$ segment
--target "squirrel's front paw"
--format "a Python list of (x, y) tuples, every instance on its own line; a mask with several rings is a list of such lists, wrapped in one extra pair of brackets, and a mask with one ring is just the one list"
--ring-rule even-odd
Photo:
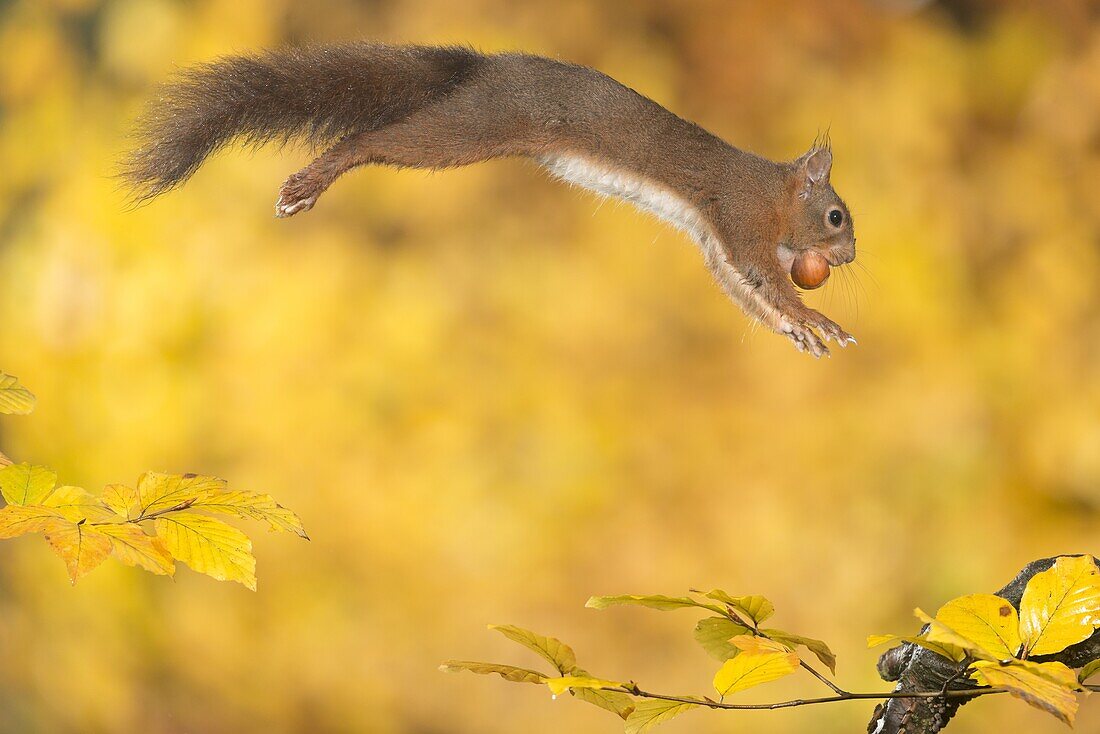
[(801, 351), (806, 351), (819, 358), (830, 354), (829, 350), (825, 343), (831, 339), (836, 341), (841, 347), (846, 347), (848, 343), (856, 344), (855, 338), (842, 329), (839, 325), (813, 309), (808, 309), (796, 317), (784, 317), (780, 329), (795, 345)]
[(275, 208), (275, 216), (279, 218), (285, 218), (312, 208), (323, 190), (300, 173), (296, 173), (288, 178), (281, 186)]
[(813, 330), (803, 325), (787, 320), (781, 327), (781, 333), (785, 334), (794, 344), (799, 351), (808, 352), (818, 358), (829, 353), (828, 349)]
[(834, 340), (842, 347), (846, 347), (849, 343), (853, 344), (857, 343), (855, 337), (843, 330), (839, 325), (818, 312), (810, 309), (803, 319), (804, 324), (818, 330), (825, 341)]

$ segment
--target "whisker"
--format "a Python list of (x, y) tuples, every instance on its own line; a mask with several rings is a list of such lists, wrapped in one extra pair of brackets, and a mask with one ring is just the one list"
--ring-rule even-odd
[(853, 296), (856, 302), (856, 318), (858, 323), (859, 318), (860, 302), (862, 300), (867, 299), (867, 294), (860, 280), (856, 271), (850, 271), (849, 276), (853, 285)]
[(856, 315), (856, 319), (858, 322), (858, 314), (859, 306), (858, 299), (853, 291), (849, 273), (846, 268), (842, 273), (842, 277), (844, 285), (849, 309), (854, 310)]
[(863, 264), (857, 261), (853, 261), (867, 276), (872, 282), (876, 289), (881, 289), (881, 286), (879, 282), (875, 277), (872, 271)]

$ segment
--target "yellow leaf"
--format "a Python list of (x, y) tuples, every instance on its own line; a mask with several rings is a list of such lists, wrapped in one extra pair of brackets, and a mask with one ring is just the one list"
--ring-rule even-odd
[(707, 609), (724, 615), (725, 610), (713, 605), (702, 603), (687, 597), (670, 597), (662, 595), (617, 595), (615, 596), (593, 596), (587, 602), (585, 607), (601, 610), (617, 605), (635, 605), (663, 611), (694, 607)]
[(574, 676), (570, 675), (554, 678), (547, 678), (545, 681), (552, 693), (557, 696), (571, 689), (592, 689), (617, 688), (624, 687), (624, 683), (583, 676)]
[(65, 518), (73, 522), (84, 520), (103, 522), (115, 519), (114, 513), (105, 504), (82, 488), (71, 486), (62, 486), (54, 489), (40, 504), (55, 509)]
[(42, 532), (52, 523), (63, 519), (56, 509), (45, 507), (41, 505), (8, 505), (0, 509), (0, 539), (7, 539), (30, 533)]
[(1100, 659), (1098, 659), (1090, 662), (1082, 668), (1078, 676), (1078, 681), (1082, 684), (1095, 674), (1100, 671)]
[(625, 734), (643, 734), (652, 728), (698, 706), (694, 704), (653, 699), (635, 701), (635, 709), (626, 719)]
[(19, 384), (16, 377), (0, 372), (0, 413), (7, 414), (27, 414), (33, 411), (36, 400), (31, 392)]
[(141, 514), (146, 516), (175, 508), (185, 509), (192, 503), (205, 498), (211, 494), (225, 491), (226, 485), (224, 480), (213, 477), (192, 474), (172, 475), (153, 472), (147, 472), (139, 478), (137, 489)]
[(1069, 646), (1087, 639), (1100, 624), (1100, 572), (1092, 556), (1064, 557), (1058, 558), (1051, 568), (1032, 577), (1024, 591), (1020, 607), (1020, 631), (1028, 656), (1046, 655), (1059, 652)]
[(97, 567), (111, 554), (111, 540), (87, 523), (78, 523), (60, 519), (52, 522), (45, 530), (48, 543), (65, 561), (72, 584)]
[(301, 521), (295, 513), (279, 504), (269, 495), (245, 491), (231, 490), (211, 494), (196, 501), (191, 507), (266, 522), (272, 530), (293, 532), (303, 538), (308, 538)]
[(792, 650), (780, 642), (762, 637), (747, 634), (736, 636), (730, 639), (730, 643), (742, 652), (752, 654), (775, 653), (773, 652), (788, 653), (792, 652)]
[(509, 639), (535, 652), (556, 667), (561, 675), (567, 675), (573, 672), (576, 666), (576, 659), (575, 654), (569, 646), (557, 639), (540, 635), (530, 631), (510, 625), (489, 625), (489, 629), (497, 631)]
[(966, 658), (967, 653), (965, 649), (945, 643), (931, 641), (921, 636), (872, 635), (867, 637), (868, 647), (874, 647), (884, 644), (891, 644), (910, 643), (929, 650), (954, 662), (960, 662)]
[(95, 525), (96, 530), (109, 538), (114, 556), (127, 565), (139, 567), (158, 575), (174, 575), (175, 563), (164, 542), (161, 538), (147, 534), (139, 525), (126, 523)]
[(974, 594), (957, 598), (942, 606), (937, 613), (935, 619), (1002, 660), (1015, 657), (1020, 649), (1019, 619), (1015, 608), (1005, 599), (989, 594)]
[(1007, 691), (1013, 696), (1022, 700), (1055, 716), (1067, 724), (1072, 725), (1078, 706), (1076, 695), (1077, 680), (1072, 670), (1058, 662), (1037, 663), (1015, 660), (1007, 666), (985, 661), (975, 663), (972, 677), (980, 684)]
[(175, 559), (184, 563), (194, 570), (220, 580), (238, 581), (251, 590), (256, 589), (255, 560), (251, 552), (252, 545), (249, 539), (240, 531), (215, 518), (188, 512), (177, 512), (156, 518), (154, 525), (157, 536), (163, 539), (168, 550)]
[(477, 662), (451, 660), (444, 663), (438, 667), (442, 672), (454, 672), (467, 671), (483, 675), (496, 674), (508, 681), (540, 684), (546, 682), (546, 677), (542, 674), (534, 671), (507, 665)]
[(775, 610), (774, 606), (769, 600), (762, 596), (756, 595), (741, 596), (733, 597), (718, 588), (707, 593), (707, 597), (729, 605), (749, 616), (754, 624), (758, 625), (773, 615)]
[(136, 520), (141, 516), (142, 510), (140, 497), (136, 489), (122, 484), (112, 484), (106, 486), (101, 498), (104, 503), (120, 517), (130, 520)]
[(785, 676), (795, 671), (799, 664), (799, 657), (791, 652), (768, 652), (755, 654), (742, 654), (725, 662), (714, 678), (713, 684), (720, 696), (726, 696)]
[(44, 466), (31, 466), (24, 463), (7, 466), (0, 470), (0, 492), (8, 503), (14, 505), (26, 505), (39, 504), (54, 488), (57, 478), (56, 473)]
[(750, 633), (750, 628), (735, 623), (726, 617), (709, 617), (698, 621), (694, 631), (694, 637), (708, 654), (722, 662), (739, 654), (740, 650), (728, 642), (732, 637)]
[(775, 629), (763, 629), (762, 632), (772, 639), (784, 644), (793, 649), (801, 645), (813, 652), (815, 656), (835, 674), (836, 656), (825, 642), (820, 640), (790, 633)]
[(933, 643), (940, 643), (946, 646), (963, 650), (971, 657), (977, 660), (997, 661), (1001, 659), (995, 654), (990, 652), (974, 641), (960, 634), (943, 623), (931, 617), (917, 607), (913, 613), (929, 628), (920, 636)]

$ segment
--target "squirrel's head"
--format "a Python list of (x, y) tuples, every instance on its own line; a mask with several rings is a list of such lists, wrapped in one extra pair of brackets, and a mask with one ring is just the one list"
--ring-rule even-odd
[(833, 153), (826, 142), (815, 144), (806, 154), (786, 165), (787, 193), (785, 231), (781, 248), (781, 259), (792, 259), (807, 250), (817, 250), (833, 267), (848, 263), (855, 259), (855, 239), (852, 221), (847, 207), (832, 187), (829, 180)]

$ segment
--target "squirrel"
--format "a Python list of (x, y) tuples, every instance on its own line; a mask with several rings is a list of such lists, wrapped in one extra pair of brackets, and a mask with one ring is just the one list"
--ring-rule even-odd
[(688, 233), (700, 247), (706, 264), (725, 293), (749, 315), (816, 357), (828, 354), (828, 339), (842, 346), (857, 341), (832, 320), (804, 305), (789, 276), (800, 256), (838, 267), (854, 260), (855, 240), (850, 211), (829, 183), (832, 155), (828, 141), (816, 141), (805, 154), (789, 162), (775, 162), (739, 149), (595, 69), (524, 53), (485, 54), (465, 47), (397, 46), (366, 43), (292, 48), (228, 57), (187, 69), (165, 86), (137, 123), (137, 146), (124, 161), (120, 173), (140, 203), (186, 182), (208, 156), (236, 138), (254, 144), (302, 139), (328, 150), (282, 183), (275, 208), (277, 218), (311, 210), (320, 196), (341, 174), (366, 163), (440, 170), (506, 156), (529, 158), (558, 178), (604, 195), (623, 199)]

